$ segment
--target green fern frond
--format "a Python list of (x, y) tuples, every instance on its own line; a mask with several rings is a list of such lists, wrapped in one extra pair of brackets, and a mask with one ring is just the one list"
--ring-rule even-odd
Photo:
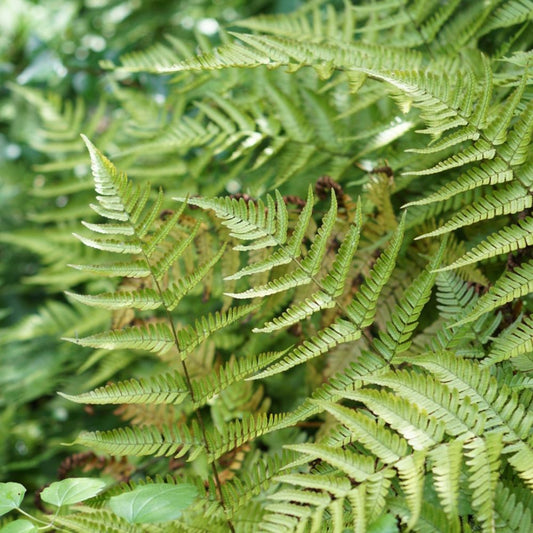
[(502, 433), (493, 432), (486, 435), (484, 439), (478, 438), (465, 442), (466, 454), (466, 462), (469, 473), (469, 484), (472, 491), (472, 504), (477, 513), (476, 517), (482, 526), (482, 531), (493, 531), (495, 520), (495, 494), (499, 475), (500, 461), (500, 455), (502, 451)]
[(280, 455), (267, 456), (264, 461), (256, 462), (250, 470), (246, 471), (242, 471), (240, 476), (235, 478), (231, 481), (222, 485), (221, 490), (223, 492), (225, 501), (229, 502), (228, 516), (232, 517), (236, 515), (239, 509), (246, 505), (249, 501), (260, 493), (264, 489), (271, 485), (275, 477), (279, 475), (285, 465), (289, 464), (295, 457), (294, 453), (284, 449)]
[(351, 409), (335, 404), (322, 401), (315, 401), (320, 407), (331, 414), (349, 429), (351, 437), (356, 439), (368, 448), (369, 450), (386, 464), (392, 464), (397, 462), (400, 458), (405, 456), (410, 448), (406, 440), (377, 421), (374, 420), (362, 412)]
[(355, 298), (346, 309), (346, 313), (349, 319), (356, 325), (361, 328), (369, 326), (372, 322), (374, 316), (379, 295), (387, 282), (394, 268), (396, 259), (402, 242), (405, 223), (405, 216), (403, 216), (397, 229), (393, 235), (387, 247), (379, 257), (374, 266), (369, 276), (359, 290)]
[(506, 487), (499, 481), (496, 489), (495, 510), (497, 515), (496, 524), (500, 528), (519, 533), (527, 533), (530, 528), (531, 518), (531, 507), (528, 503), (527, 498), (531, 496), (529, 491), (526, 498), (520, 498), (520, 491)]
[(404, 217), (388, 246), (376, 262), (369, 277), (361, 287), (356, 297), (347, 308), (342, 310), (349, 320), (342, 318), (337, 318), (334, 323), (324, 329), (292, 350), (282, 361), (276, 363), (264, 371), (255, 376), (254, 379), (259, 379), (282, 372), (311, 359), (320, 356), (339, 344), (356, 340), (361, 337), (361, 329), (372, 323), (374, 316), (378, 298), (381, 291), (391, 275), (402, 240), (404, 223)]
[(318, 458), (328, 463), (341, 471), (347, 476), (358, 482), (362, 482), (373, 476), (375, 472), (375, 465), (372, 458), (346, 450), (341, 449), (320, 444), (302, 444), (298, 445), (288, 445), (287, 448), (305, 455), (309, 462)]
[(436, 270), (441, 271), (455, 269), (494, 257), (500, 255), (513, 252), (533, 245), (533, 218), (527, 216), (525, 219), (519, 220), (517, 224), (510, 225), (490, 235), (478, 245), (448, 266)]
[(501, 333), (494, 341), (487, 357), (480, 363), (483, 365), (490, 365), (528, 353), (533, 351), (533, 317), (529, 316), (525, 316), (522, 320), (514, 323)]
[(350, 41), (354, 30), (354, 11), (349, 3), (345, 3), (345, 7), (340, 13), (335, 10), (332, 5), (325, 5), (325, 10), (321, 9), (323, 2), (311, 2), (296, 11), (287, 15), (261, 15), (238, 22), (238, 26), (259, 32), (305, 40), (310, 39), (323, 40), (321, 39)]
[[(58, 393), (64, 397), (77, 403), (100, 404), (179, 404), (191, 397), (185, 378), (180, 374), (176, 372), (158, 375), (144, 379), (132, 379), (109, 384), (89, 392), (76, 395)], [(208, 401), (232, 384), (239, 381), (263, 368), (281, 356), (284, 352), (276, 353), (270, 353), (234, 360), (218, 370), (216, 374), (192, 381), (192, 387), (194, 400), (192, 403), (195, 408), (205, 405)]]
[(429, 415), (443, 423), (447, 433), (456, 437), (481, 435), (485, 427), (485, 418), (476, 404), (472, 404), (471, 400), (461, 396), (453, 389), (437, 381), (430, 375), (425, 375), (407, 370), (396, 370), (396, 371), (370, 377), (367, 382), (382, 386), (388, 387), (408, 402), (415, 403)]
[(416, 327), (421, 313), (429, 299), (436, 276), (433, 272), (435, 266), (439, 264), (445, 249), (445, 242), (443, 242), (439, 250), (425, 270), (413, 281), (402, 297), (391, 317), (387, 330), (381, 333), (379, 339), (376, 339), (374, 345), (382, 356), (389, 361), (396, 355), (408, 349), (411, 344), (411, 339), (413, 331)]
[(456, 273), (445, 271), (440, 271), (436, 278), (436, 282), (438, 290), (437, 294), (439, 314), (445, 319), (454, 319), (465, 314), (477, 301), (477, 296), (475, 295), (474, 288), (465, 283)]
[(345, 319), (339, 318), (331, 325), (321, 331), (292, 350), (284, 357), (282, 361), (274, 363), (273, 365), (251, 378), (256, 380), (271, 376), (287, 370), (319, 356), (327, 352), (336, 346), (342, 343), (354, 341), (360, 338), (362, 333), (361, 330)]
[(533, 3), (529, 0), (509, 0), (502, 5), (496, 8), (495, 10), (488, 19), (482, 29), (482, 34), (485, 34), (497, 28), (502, 28), (515, 25), (533, 19)]
[(188, 326), (176, 331), (177, 346), (183, 359), (196, 347), (214, 333), (240, 320), (254, 311), (261, 305), (257, 303), (248, 305), (231, 308), (226, 311), (220, 311), (213, 314), (210, 313), (201, 317), (195, 321), (194, 326)]
[(489, 220), (500, 215), (518, 213), (527, 209), (533, 205), (532, 197), (527, 192), (519, 183), (515, 182), (502, 189), (488, 194), (480, 200), (469, 205), (458, 212), (454, 215), (444, 224), (436, 230), (419, 236), (418, 239), (438, 236), (485, 220)]
[(522, 264), (513, 271), (504, 272), (504, 273), (489, 290), (487, 293), (480, 298), (472, 310), (461, 320), (455, 323), (454, 326), (461, 325), (475, 320), (482, 315), (499, 307), (513, 300), (518, 299), (532, 292), (533, 292), (533, 259)]
[(242, 198), (238, 200), (227, 197), (216, 199), (194, 198), (175, 198), (175, 200), (182, 201), (201, 208), (214, 210), (216, 214), (230, 230), (230, 236), (246, 241), (255, 241), (249, 245), (239, 245), (234, 248), (238, 250), (255, 250), (285, 243), (287, 237), (288, 221), (288, 214), (281, 195), (277, 191), (275, 200), (268, 194), (266, 206), (261, 200), (257, 200), (257, 205), (251, 200), (247, 202)]
[[(296, 224), (291, 235), (285, 245), (274, 251), (263, 260), (247, 265), (234, 274), (226, 277), (225, 280), (236, 280), (242, 277), (269, 271), (276, 266), (280, 266), (289, 263), (299, 257), (302, 243), (310, 222), (313, 208), (313, 196), (311, 188), (309, 188), (306, 203), (299, 216)], [(278, 244), (280, 245), (284, 244), (285, 240), (280, 240)], [(285, 221), (285, 214), (283, 216)]]
[(269, 332), (298, 323), (315, 313), (323, 309), (335, 306), (336, 300), (342, 295), (353, 256), (358, 245), (361, 228), (361, 209), (359, 204), (355, 225), (351, 226), (343, 241), (329, 273), (324, 279), (320, 281), (320, 285), (324, 289), (314, 293), (312, 297), (306, 298), (303, 302), (292, 306), (277, 317), (260, 328), (255, 328), (254, 332)]
[(151, 272), (147, 262), (143, 259), (127, 262), (121, 262), (102, 264), (94, 264), (90, 265), (82, 264), (70, 264), (69, 266), (77, 270), (84, 272), (89, 272), (100, 275), (111, 277), (145, 278), (149, 276)]
[(459, 481), (461, 470), (463, 442), (459, 439), (441, 444), (434, 448), (430, 453), (431, 467), (434, 478), (434, 484), (442, 506), (449, 520), (457, 525), (459, 493)]
[(83, 507), (83, 511), (69, 514), (58, 515), (54, 521), (58, 526), (74, 533), (83, 533), (87, 531), (99, 531), (103, 533), (139, 533), (140, 529), (138, 525), (131, 524), (125, 519), (120, 517), (108, 509), (91, 509), (87, 507)]
[(280, 414), (264, 414), (260, 413), (255, 416), (251, 415), (245, 415), (240, 419), (236, 419), (226, 424), (221, 430), (221, 432), (215, 431), (210, 432), (207, 437), (209, 444), (209, 452), (208, 457), (209, 461), (214, 461), (229, 451), (234, 449), (264, 434), (271, 432), (273, 427), (278, 427), (284, 423)]
[(413, 406), (410, 402), (391, 393), (366, 389), (343, 393), (345, 398), (363, 403), (382, 420), (386, 422), (394, 429), (403, 436), (414, 450), (423, 450), (429, 448), (442, 440), (444, 432), (444, 424), (433, 417)]
[(464, 359), (443, 352), (438, 354), (424, 355), (412, 360), (415, 365), (425, 367), (442, 382), (456, 388), (461, 398), (469, 397), (472, 402), (478, 405), (480, 412), (486, 414), (486, 430), (492, 429), (503, 433), (504, 453), (512, 453), (508, 460), (521, 478), (530, 485), (533, 483), (533, 452), (530, 446), (524, 439), (528, 438), (533, 421), (533, 417), (519, 401), (516, 393), (505, 387), (498, 387), (495, 380), (490, 374), (489, 370), (478, 366)]
[(71, 395), (63, 393), (58, 393), (64, 398), (78, 403), (97, 404), (133, 404), (138, 403), (143, 404), (147, 403), (154, 404), (180, 404), (189, 394), (185, 380), (181, 375), (175, 373), (155, 376), (147, 379), (132, 379), (106, 385), (89, 392), (76, 395)]
[(479, 167), (474, 167), (468, 170), (457, 179), (447, 183), (440, 189), (434, 193), (427, 196), (422, 199), (404, 204), (404, 208), (415, 205), (426, 205), (435, 202), (442, 202), (451, 198), (456, 195), (460, 194), (472, 189), (486, 185), (493, 185), (510, 181), (514, 178), (513, 172), (507, 168), (506, 164), (502, 159), (496, 158), (489, 163), (485, 162), (481, 163)]
[(75, 444), (87, 446), (115, 456), (128, 455), (135, 455), (140, 456), (147, 455), (180, 457), (188, 453), (190, 461), (205, 451), (205, 444), (198, 428), (193, 422), (192, 431), (183, 425), (171, 428), (165, 427), (162, 432), (153, 426), (119, 428), (108, 431), (83, 432), (77, 437)]
[[(487, 417), (487, 427), (504, 427), (506, 435), (504, 442), (508, 440), (514, 441), (527, 438), (529, 429), (533, 423), (533, 418), (519, 402), (516, 396), (512, 391), (497, 387), (495, 380), (490, 374), (489, 369), (481, 368), (472, 362), (452, 355), (446, 352), (438, 354), (428, 354), (414, 358), (412, 362), (427, 369), (441, 382), (457, 389), (460, 398), (469, 397), (472, 402), (477, 404), (481, 413), (485, 413)], [(498, 394), (498, 402), (494, 402), (493, 396)]]
[(322, 220), (322, 224), (318, 230), (315, 238), (307, 254), (297, 267), (295, 271), (280, 277), (276, 278), (264, 285), (252, 288), (240, 293), (228, 293), (228, 296), (241, 299), (250, 298), (263, 297), (280, 292), (289, 290), (298, 286), (310, 283), (319, 272), (327, 247), (328, 241), (336, 221), (337, 209), (337, 201), (334, 191), (332, 191), (330, 208)]
[(426, 455), (424, 451), (416, 451), (412, 454), (404, 457), (398, 461), (396, 465), (401, 487), (405, 495), (405, 499), (409, 510), (409, 518), (407, 522), (407, 528), (410, 529), (417, 523), (422, 509), (424, 477), (424, 470)]
[(70, 338), (66, 337), (63, 339), (81, 346), (87, 346), (95, 348), (104, 348), (109, 350), (118, 349), (132, 349), (145, 350), (162, 354), (169, 350), (174, 344), (174, 339), (171, 329), (164, 323), (150, 324), (143, 326), (126, 328), (122, 330), (111, 330), (107, 332), (99, 333), (83, 338)]

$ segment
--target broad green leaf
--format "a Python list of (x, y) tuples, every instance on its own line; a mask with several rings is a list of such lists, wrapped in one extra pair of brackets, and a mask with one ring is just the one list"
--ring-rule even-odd
[(197, 488), (191, 484), (173, 485), (157, 483), (138, 487), (132, 491), (110, 498), (110, 506), (114, 513), (132, 523), (154, 523), (174, 520), (180, 517), (182, 511), (192, 503), (197, 495)]
[(0, 529), (0, 533), (32, 533), (38, 531), (37, 527), (30, 521), (25, 519), (20, 519), (11, 522), (6, 525)]
[(8, 482), (6, 483), (0, 483), (0, 516), (1, 516), (18, 507), (23, 500), (26, 489), (23, 485), (13, 482)]
[(69, 505), (83, 501), (96, 496), (107, 483), (103, 480), (87, 478), (70, 478), (55, 482), (41, 492), (41, 499), (46, 502), (58, 506)]

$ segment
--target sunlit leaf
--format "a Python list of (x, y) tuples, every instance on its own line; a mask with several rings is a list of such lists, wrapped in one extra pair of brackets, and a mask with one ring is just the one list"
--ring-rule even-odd
[(18, 508), (24, 497), (26, 490), (24, 486), (18, 483), (10, 482), (5, 483), (0, 483), (0, 516), (1, 516), (12, 510)]
[(53, 483), (42, 491), (41, 495), (41, 499), (46, 502), (58, 506), (69, 505), (83, 501), (93, 497), (99, 493), (106, 484), (103, 480), (87, 478), (70, 478)]
[(150, 523), (170, 521), (180, 517), (182, 511), (192, 503), (197, 495), (197, 488), (190, 484), (177, 485), (171, 485), (158, 483), (138, 487), (132, 491), (110, 498), (110, 507), (116, 514), (131, 523)]

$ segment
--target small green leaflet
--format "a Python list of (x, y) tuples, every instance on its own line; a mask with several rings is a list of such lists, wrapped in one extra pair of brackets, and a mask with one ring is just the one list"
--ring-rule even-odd
[(171, 521), (180, 517), (183, 510), (193, 502), (198, 494), (196, 487), (190, 484), (172, 485), (161, 483), (156, 483), (138, 487), (129, 492), (110, 498), (110, 507), (114, 513), (132, 523), (151, 523)]
[(0, 517), (10, 511), (19, 507), (24, 497), (26, 490), (24, 486), (18, 483), (10, 482), (5, 483), (0, 483)]
[(96, 496), (103, 488), (107, 484), (103, 480), (87, 478), (70, 478), (55, 482), (43, 490), (41, 494), (41, 500), (59, 507), (64, 505), (68, 505), (80, 502)]

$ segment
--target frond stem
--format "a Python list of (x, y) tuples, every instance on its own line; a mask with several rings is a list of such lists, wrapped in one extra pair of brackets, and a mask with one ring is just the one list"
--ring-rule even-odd
[[(140, 242), (141, 246), (142, 254), (147, 264), (158, 293), (160, 297), (168, 322), (170, 326), (175, 345), (179, 350), (179, 344), (177, 332), (170, 312), (165, 303), (162, 295), (163, 291), (158, 281), (149, 259), (142, 246), (142, 242)], [(211, 461), (211, 467), (214, 479), (220, 498), (220, 503), (226, 515), (227, 513), (227, 507), (221, 486), (221, 483), (215, 461)], [(185, 361), (181, 359), (181, 363), (187, 387), (193, 403), (195, 402), (194, 390), (192, 386), (192, 381)], [(203, 419), (199, 410), (194, 410), (207, 452), (209, 455), (209, 444)], [(229, 517), (227, 520), (228, 527), (231, 533), (235, 533), (234, 527)], [(139, 241), (141, 240), (137, 237)]]

